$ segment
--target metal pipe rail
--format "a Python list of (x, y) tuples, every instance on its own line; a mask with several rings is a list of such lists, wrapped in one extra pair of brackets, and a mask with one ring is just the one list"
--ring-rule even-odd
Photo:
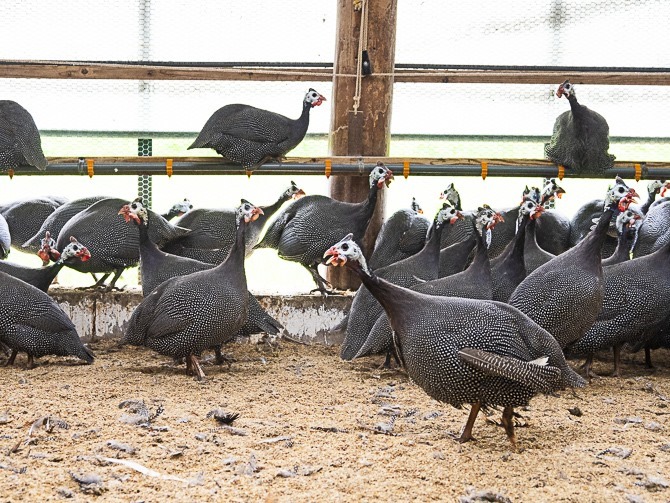
[[(476, 176), (529, 177), (610, 178), (618, 175), (625, 178), (646, 179), (670, 179), (670, 162), (652, 162), (646, 163), (616, 162), (613, 169), (603, 173), (591, 173), (581, 177), (567, 169), (563, 170), (546, 160), (521, 159), (462, 159), (420, 158), (406, 159), (386, 157), (355, 158), (351, 157), (333, 157), (329, 158), (289, 158), (284, 162), (267, 164), (254, 171), (252, 175), (366, 175), (377, 161), (382, 161), (398, 176)], [(52, 158), (45, 172), (31, 167), (19, 167), (10, 172), (10, 176), (19, 175), (167, 175), (244, 175), (245, 171), (240, 165), (228, 163), (220, 158), (202, 157), (173, 158), (141, 157), (120, 158), (106, 157), (107, 158), (83, 159)]]

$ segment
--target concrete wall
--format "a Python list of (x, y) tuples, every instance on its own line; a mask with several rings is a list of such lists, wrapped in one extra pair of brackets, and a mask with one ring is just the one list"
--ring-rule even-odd
[[(331, 333), (329, 329), (340, 321), (349, 310), (352, 296), (329, 296), (324, 298), (319, 295), (300, 295), (296, 296), (256, 296), (268, 313), (285, 326), (281, 335), (301, 342), (335, 345), (342, 343), (342, 334)], [(58, 302), (74, 323), (82, 339), (89, 341), (96, 338), (107, 337), (120, 338), (135, 308), (143, 299), (139, 289), (108, 293), (81, 291), (59, 288), (55, 286), (48, 292)]]

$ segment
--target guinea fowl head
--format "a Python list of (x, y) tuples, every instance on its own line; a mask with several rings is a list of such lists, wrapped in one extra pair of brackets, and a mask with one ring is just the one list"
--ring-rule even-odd
[(556, 197), (560, 199), (566, 192), (557, 182), (556, 178), (545, 178), (544, 181), (540, 199), (541, 205), (552, 199)]
[(522, 203), (519, 208), (519, 219), (523, 219), (523, 216), (528, 215), (532, 221), (540, 217), (545, 208), (540, 204), (531, 198), (526, 198)]
[(239, 226), (243, 219), (245, 223), (249, 223), (255, 221), (259, 216), (264, 214), (263, 210), (244, 199), (241, 199), (241, 205), (237, 208), (236, 213), (236, 222), (238, 226)]
[(424, 214), (423, 210), (417, 201), (415, 197), (413, 197), (411, 202), (410, 209), (418, 214)]
[(291, 181), (290, 183), (290, 187), (286, 190), (285, 195), (288, 198), (293, 199), (297, 199), (306, 195), (305, 191), (303, 189), (299, 188), (295, 182)]
[(147, 224), (148, 217), (148, 213), (142, 202), (141, 196), (130, 203), (125, 205), (119, 210), (118, 214), (123, 216), (126, 223), (130, 222), (132, 220), (139, 225), (142, 223)]
[(531, 200), (541, 205), (542, 194), (539, 188), (534, 186), (530, 188), (526, 185), (524, 190), (522, 194), (522, 202), (527, 199)]
[(635, 208), (629, 207), (623, 211), (617, 216), (616, 223), (616, 227), (619, 233), (625, 232), (623, 230), (630, 229), (636, 231), (638, 230), (643, 220), (643, 216), (641, 212)]
[(618, 176), (616, 176), (614, 185), (609, 187), (604, 201), (604, 210), (613, 209), (620, 211), (625, 211), (631, 203), (636, 202), (635, 197), (639, 197), (635, 190), (627, 186), (623, 179)]
[(475, 225), (477, 230), (481, 236), (485, 237), (486, 247), (490, 247), (492, 231), (499, 222), (504, 222), (504, 218), (500, 214), (496, 212), (488, 205), (484, 204), (483, 206), (479, 207), (475, 216)]
[(659, 194), (660, 192), (661, 197), (664, 197), (665, 193), (670, 187), (670, 181), (660, 180), (654, 180), (649, 183), (647, 187), (648, 193), (651, 195)]
[(353, 239), (353, 234), (350, 233), (337, 243), (329, 248), (324, 254), (323, 258), (329, 257), (325, 264), (336, 266), (343, 266), (348, 263), (350, 267), (359, 267), (368, 274), (370, 274), (364, 255), (361, 249)]
[(376, 166), (372, 170), (369, 176), (369, 184), (371, 188), (376, 184), (378, 189), (382, 189), (384, 185), (389, 186), (394, 177), (392, 171), (388, 168), (380, 161), (378, 161)]
[(177, 216), (182, 216), (189, 211), (193, 209), (193, 205), (188, 198), (184, 198), (183, 200), (176, 203), (172, 206), (169, 212), (173, 213)]
[(440, 199), (448, 202), (454, 207), (460, 210), (462, 210), (460, 194), (456, 189), (453, 183), (450, 183), (445, 190), (440, 193)]
[(322, 104), (326, 99), (325, 97), (313, 89), (311, 87), (304, 97), (304, 102), (308, 104), (312, 107), (318, 106)]
[(574, 90), (574, 87), (569, 80), (565, 80), (558, 88), (556, 92), (556, 96), (560, 98), (560, 97), (564, 95), (568, 98), (571, 96), (577, 97)]
[(455, 224), (459, 219), (464, 219), (463, 215), (460, 210), (456, 209), (448, 203), (444, 202), (442, 207), (437, 213), (435, 219), (435, 226), (442, 226), (446, 221), (451, 225)]
[(88, 261), (91, 257), (89, 250), (83, 245), (73, 236), (70, 237), (70, 242), (63, 250), (58, 261), (60, 262), (64, 262), (71, 258), (79, 258), (83, 262)]
[(60, 253), (56, 248), (56, 242), (54, 238), (52, 238), (50, 232), (46, 230), (45, 237), (40, 240), (40, 248), (37, 254), (43, 261), (43, 267), (49, 264), (50, 260), (57, 261), (60, 257)]

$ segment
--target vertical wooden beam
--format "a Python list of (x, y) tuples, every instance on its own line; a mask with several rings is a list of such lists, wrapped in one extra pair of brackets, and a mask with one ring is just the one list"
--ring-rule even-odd
[[(356, 85), (356, 78), (337, 75), (355, 75), (361, 62), (358, 55), (361, 20), (361, 12), (354, 10), (353, 0), (338, 0), (336, 52), (334, 62), (333, 93), (330, 135), (330, 154), (352, 156), (387, 156), (389, 147), (393, 80), (392, 76), (379, 74), (392, 74), (395, 62), (396, 22), (397, 18), (397, 0), (367, 0), (368, 17), (367, 36), (367, 49), (372, 68), (372, 74), (363, 77), (358, 113), (354, 113), (353, 108)], [(330, 196), (336, 199), (351, 202), (363, 202), (369, 191), (367, 172), (359, 176), (332, 176), (330, 183)], [(363, 244), (366, 255), (370, 253), (383, 219), (386, 189), (382, 189), (380, 196)], [(328, 268), (328, 278), (335, 288), (357, 288), (361, 282), (345, 268)]]

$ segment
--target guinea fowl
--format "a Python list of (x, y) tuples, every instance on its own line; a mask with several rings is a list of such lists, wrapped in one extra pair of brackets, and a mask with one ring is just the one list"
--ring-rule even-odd
[(537, 222), (541, 221), (544, 216), (544, 206), (536, 204), (533, 200), (528, 200), (521, 206), (528, 205), (535, 205), (538, 211), (536, 213), (536, 219), (530, 220), (526, 225), (524, 249), (524, 260), (526, 275), (531, 273), (557, 256), (545, 250), (538, 244), (536, 232), (537, 227)]
[(577, 173), (601, 173), (613, 167), (615, 157), (608, 153), (609, 145), (609, 128), (607, 122), (601, 115), (578, 103), (573, 85), (567, 80), (558, 87), (556, 97), (566, 96), (570, 105), (570, 110), (559, 115), (555, 122), (550, 142), (546, 144), (544, 149), (546, 158), (557, 164), (570, 169)]
[(187, 148), (211, 148), (228, 160), (238, 163), (249, 173), (270, 160), (279, 160), (302, 141), (308, 129), (310, 112), (313, 107), (318, 106), (327, 99), (310, 87), (303, 100), (302, 113), (298, 119), (291, 119), (276, 113), (243, 104), (233, 104), (222, 107), (211, 116), (194, 142)]
[[(41, 197), (28, 200), (16, 201), (8, 205), (2, 212), (2, 214), (6, 220), (8, 225), (12, 240), (12, 246), (22, 251), (26, 251), (21, 249), (23, 243), (35, 235), (39, 230), (44, 222), (59, 206), (53, 199), (46, 197)], [(36, 248), (28, 251), (35, 252)]]
[(635, 248), (639, 229), (643, 221), (644, 216), (631, 206), (626, 210), (622, 212), (617, 216), (616, 225), (618, 236), (617, 248), (611, 256), (602, 260), (603, 267), (620, 263), (629, 260), (631, 254)]
[(605, 209), (597, 224), (587, 237), (574, 247), (530, 273), (518, 286), (509, 299), (509, 304), (519, 309), (554, 336), (562, 348), (580, 339), (592, 325), (601, 309), (604, 292), (603, 281), (603, 269), (601, 263), (601, 250), (612, 216), (618, 211), (625, 211), (636, 193), (632, 188), (625, 194), (620, 193), (617, 188), (613, 188), (608, 195)]
[[(420, 282), (433, 280), (438, 278), (439, 263), (439, 246), (444, 227), (448, 224), (449, 230), (462, 216), (459, 211), (444, 203), (442, 208), (437, 213), (425, 244), (421, 251), (412, 256), (379, 269), (377, 275), (395, 284), (406, 287), (410, 287)], [(344, 340), (340, 352), (340, 357), (345, 360), (353, 359), (365, 342), (376, 320), (383, 311), (382, 307), (374, 297), (362, 284), (357, 291), (352, 302), (348, 317)]]
[(3, 300), (0, 306), (0, 341), (13, 351), (6, 364), (12, 366), (19, 351), (28, 354), (27, 368), (34, 368), (34, 358), (48, 355), (75, 356), (89, 363), (93, 362), (94, 356), (82, 343), (74, 325), (70, 319), (55, 301), (44, 292), (29, 284), (4, 272), (0, 272), (0, 296)]
[(46, 293), (57, 275), (65, 265), (69, 265), (79, 260), (84, 262), (90, 259), (90, 253), (87, 248), (80, 243), (74, 237), (70, 237), (70, 242), (63, 250), (56, 262), (45, 267), (37, 268), (29, 267), (8, 262), (0, 262), (0, 271), (22, 280), (32, 285)]
[[(475, 233), (477, 237), (477, 249), (472, 262), (465, 271), (450, 276), (416, 284), (410, 287), (411, 290), (429, 295), (434, 295), (486, 300), (492, 300), (492, 279), (490, 265), (487, 250), (487, 244), (491, 239), (491, 232), (500, 220), (500, 215), (492, 210), (488, 205), (478, 208), (474, 221)], [(390, 353), (392, 349), (392, 329), (387, 315), (382, 311), (373, 326), (366, 340), (357, 353), (354, 358), (383, 353), (387, 354), (386, 365), (390, 364)]]
[(413, 197), (410, 209), (398, 210), (387, 219), (382, 226), (377, 237), (369, 262), (372, 268), (377, 269), (411, 256), (420, 251), (425, 243), (427, 233), (430, 226), (429, 220), (422, 216), (423, 211)]
[(635, 257), (640, 257), (658, 250), (670, 241), (670, 202), (663, 202), (665, 203), (652, 205), (647, 214), (638, 232), (638, 239), (634, 254)]
[(464, 442), (472, 439), (472, 428), (480, 408), (503, 406), (502, 422), (510, 441), (515, 445), (513, 407), (525, 406), (535, 394), (551, 392), (566, 386), (583, 386), (585, 381), (567, 365), (560, 347), (551, 335), (516, 309), (506, 304), (498, 302), (425, 295), (393, 284), (379, 277), (368, 268), (360, 248), (349, 235), (326, 251), (327, 260), (334, 265), (345, 265), (357, 273), (365, 286), (383, 306), (392, 326), (394, 347), (409, 377), (433, 398), (457, 407), (467, 403), (472, 405), (470, 414), (459, 440)]
[(474, 225), (475, 211), (463, 211), (460, 194), (453, 183), (450, 183), (445, 190), (440, 193), (440, 199), (444, 200), (461, 213), (462, 217), (452, 227), (449, 233), (444, 233), (442, 237), (442, 241), (440, 245), (441, 250), (455, 244), (469, 240), (472, 244), (472, 249), (476, 244)]
[(394, 173), (379, 161), (369, 174), (370, 191), (366, 200), (359, 203), (352, 203), (340, 201), (321, 195), (310, 195), (300, 198), (279, 213), (266, 232), (263, 238), (254, 248), (272, 248), (277, 249), (280, 257), (286, 260), (298, 262), (309, 271), (320, 292), (324, 295), (327, 291), (325, 280), (319, 275), (318, 267), (323, 261), (323, 254), (333, 242), (343, 235), (352, 232), (356, 239), (362, 240), (375, 209), (379, 190), (391, 183)]
[(542, 214), (542, 218), (535, 220), (534, 228), (538, 245), (542, 249), (553, 255), (558, 255), (564, 252), (570, 248), (570, 220), (560, 212), (555, 210), (555, 202), (556, 198), (560, 199), (565, 192), (563, 188), (559, 186), (555, 178), (545, 178), (544, 181), (539, 203), (543, 206), (546, 211)]
[[(119, 211), (119, 215), (123, 215), (126, 222), (133, 221), (139, 228), (139, 242), (141, 283), (143, 296), (146, 297), (163, 282), (174, 277), (181, 276), (204, 270), (212, 269), (215, 265), (163, 252), (158, 247), (149, 237), (149, 230), (152, 222), (146, 209), (142, 204), (140, 197), (132, 202), (123, 206)], [(275, 336), (283, 326), (276, 320), (266, 313), (256, 298), (249, 292), (248, 318), (238, 335), (249, 335), (262, 332)]]
[(11, 244), (11, 236), (8, 225), (4, 217), (0, 213), (0, 259), (4, 260), (7, 258), (10, 252)]
[(660, 194), (662, 198), (668, 189), (670, 189), (670, 181), (660, 180), (653, 180), (647, 185), (647, 189), (648, 195), (647, 200), (640, 206), (640, 210), (642, 214), (646, 215), (653, 204), (655, 203), (657, 195)]
[(45, 170), (48, 163), (42, 151), (40, 134), (30, 113), (18, 103), (8, 100), (0, 100), (0, 169), (6, 170), (16, 168), (20, 166), (33, 166), (40, 170)]
[[(570, 223), (570, 247), (577, 245), (590, 231), (593, 226), (594, 221), (597, 221), (602, 215), (605, 203), (605, 199), (595, 199), (581, 206), (573, 216)], [(616, 233), (612, 228), (612, 233), (607, 235), (602, 249), (602, 254), (603, 258), (609, 257), (615, 250), (617, 244)], [(616, 176), (614, 186), (610, 185), (607, 190), (606, 194), (615, 191), (623, 196), (630, 189), (621, 177)]]
[[(177, 225), (194, 231), (184, 238), (175, 241), (165, 248), (167, 252), (213, 264), (219, 264), (226, 258), (235, 241), (236, 229), (236, 209), (225, 209), (219, 210), (202, 208), (194, 210), (177, 221)], [(245, 244), (246, 256), (252, 255), (253, 248), (258, 242), (263, 229), (269, 218), (277, 212), (283, 203), (291, 199), (298, 199), (306, 194), (292, 181), (289, 187), (283, 191), (276, 202), (267, 206), (260, 206), (263, 213), (254, 221), (249, 224), (245, 233), (246, 246)]]
[[(261, 210), (243, 199), (237, 213), (238, 227), (236, 240), (227, 259), (213, 268), (170, 279), (162, 283), (142, 301), (131, 316), (124, 339), (129, 344), (148, 347), (161, 354), (177, 358), (186, 358), (187, 372), (193, 372), (198, 380), (203, 380), (204, 374), (197, 359), (204, 349), (220, 345), (230, 340), (239, 332), (247, 318), (248, 294), (244, 263), (244, 236), (247, 223), (259, 215)], [(149, 215), (150, 220), (155, 217)]]
[[(106, 273), (93, 287), (102, 286), (108, 273), (114, 272), (114, 276), (110, 283), (105, 287), (105, 291), (111, 291), (119, 277), (125, 268), (137, 265), (139, 261), (139, 233), (136, 227), (127, 225), (118, 215), (119, 210), (127, 201), (115, 198), (108, 198), (96, 202), (67, 221), (59, 233), (56, 248), (60, 251), (69, 243), (69, 236), (73, 235), (86, 244), (91, 254), (90, 261), (71, 264), (72, 268), (85, 273)], [(150, 238), (160, 247), (172, 240), (180, 237), (191, 231), (172, 225), (156, 213), (149, 211), (150, 218), (154, 220), (149, 232)]]
[(647, 342), (643, 337), (651, 337), (670, 314), (670, 297), (667, 293), (670, 289), (670, 242), (657, 251), (651, 254), (604, 268), (604, 297), (601, 311), (593, 325), (584, 336), (566, 349), (571, 353), (588, 355), (584, 366), (587, 376), (591, 377), (591, 366), (594, 352), (613, 346), (614, 354), (614, 375), (619, 377), (620, 349), (626, 343), (643, 345)]
[(514, 240), (508, 244), (504, 251), (490, 262), (492, 283), (492, 300), (503, 302), (508, 302), (509, 298), (513, 292), (526, 276), (525, 261), (525, 253), (526, 229), (529, 222), (539, 217), (543, 210), (543, 206), (537, 204), (531, 200), (526, 201), (519, 206), (519, 215), (521, 219), (517, 226), (517, 231)]

